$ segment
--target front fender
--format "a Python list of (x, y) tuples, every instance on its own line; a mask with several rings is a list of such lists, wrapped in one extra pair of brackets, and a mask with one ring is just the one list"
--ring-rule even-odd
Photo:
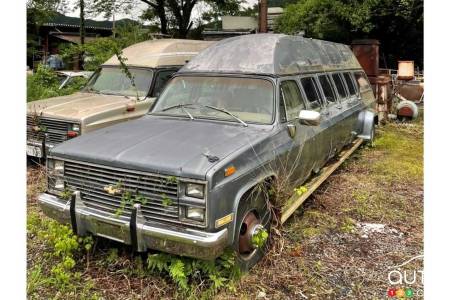
[(233, 220), (230, 224), (228, 230), (229, 237), (229, 241), (233, 241), (234, 239), (236, 223), (237, 219), (237, 215), (239, 204), (244, 195), (257, 185), (257, 184), (262, 183), (269, 179), (277, 177), (275, 173), (268, 170), (263, 171), (265, 172), (253, 177), (253, 179), (248, 181), (245, 185), (240, 188), (236, 195), (234, 199), (232, 213), (233, 211)]
[(358, 133), (357, 137), (362, 139), (365, 140), (369, 140), (371, 139), (371, 135), (372, 127), (374, 126), (375, 118), (376, 117), (375, 113), (369, 110), (364, 110), (359, 113), (358, 118)]

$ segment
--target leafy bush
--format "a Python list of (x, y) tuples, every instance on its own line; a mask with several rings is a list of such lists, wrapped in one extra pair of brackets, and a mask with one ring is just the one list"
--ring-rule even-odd
[[(91, 250), (93, 244), (93, 240), (90, 236), (82, 238), (75, 235), (69, 226), (60, 224), (55, 221), (46, 218), (42, 218), (37, 214), (32, 214), (28, 217), (27, 224), (27, 233), (35, 237), (44, 242), (48, 250), (47, 252), (54, 265), (50, 268), (50, 277), (45, 279), (46, 284), (62, 289), (70, 289), (73, 281), (82, 275), (78, 272), (73, 271), (76, 265), (76, 259), (87, 253)], [(37, 269), (34, 275), (37, 276), (43, 271)]]
[(79, 44), (71, 44), (60, 50), (61, 55), (64, 60), (71, 60), (75, 57), (83, 54), (85, 58), (84, 61), (83, 68), (86, 70), (94, 71), (100, 67), (104, 62), (114, 55), (114, 50), (119, 46), (117, 41), (112, 38), (106, 37), (98, 38), (91, 42), (87, 43), (83, 45)]
[(214, 261), (208, 261), (176, 256), (164, 253), (149, 255), (147, 262), (148, 270), (166, 275), (178, 286), (178, 290), (182, 293), (182, 296), (196, 299), (200, 297), (204, 297), (209, 298), (222, 288), (227, 288), (233, 291), (235, 290), (234, 283), (241, 275), (239, 267), (235, 263), (235, 256), (232, 250), (228, 250), (220, 257)]
[(87, 80), (82, 77), (73, 78), (71, 82), (61, 90), (59, 89), (60, 81), (56, 73), (52, 70), (44, 65), (39, 65), (37, 71), (32, 75), (27, 76), (27, 102), (59, 96), (68, 95), (80, 90), (85, 84)]
[(73, 58), (82, 55), (84, 58), (83, 68), (86, 70), (95, 71), (107, 60), (117, 53), (120, 53), (120, 50), (134, 44), (147, 40), (152, 39), (150, 31), (139, 25), (128, 24), (128, 25), (117, 26), (117, 38), (107, 37), (97, 38), (94, 40), (83, 45), (79, 44), (71, 44), (59, 50), (64, 60), (73, 60)]

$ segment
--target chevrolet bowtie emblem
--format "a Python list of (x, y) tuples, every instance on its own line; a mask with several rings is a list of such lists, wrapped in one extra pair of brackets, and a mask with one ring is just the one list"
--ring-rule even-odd
[(105, 190), (108, 194), (113, 195), (118, 195), (122, 193), (122, 190), (116, 186), (112, 185), (109, 185), (104, 187), (104, 192)]

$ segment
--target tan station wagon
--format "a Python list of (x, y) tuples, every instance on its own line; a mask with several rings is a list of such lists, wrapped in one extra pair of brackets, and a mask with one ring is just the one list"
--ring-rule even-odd
[(131, 46), (123, 50), (122, 56), (126, 59), (125, 63), (132, 76), (134, 84), (121, 66), (119, 61), (115, 55), (104, 63), (100, 69), (92, 75), (85, 87), (79, 92), (71, 95), (51, 98), (28, 103), (27, 112), (27, 155), (40, 158), (45, 156), (50, 148), (64, 141), (94, 130), (139, 117), (146, 113), (170, 77), (180, 68), (200, 51), (210, 46), (211, 42), (188, 40), (163, 39), (142, 42)]

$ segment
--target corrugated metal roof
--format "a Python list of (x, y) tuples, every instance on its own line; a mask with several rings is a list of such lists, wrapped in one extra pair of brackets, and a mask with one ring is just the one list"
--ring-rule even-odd
[[(79, 25), (73, 24), (55, 23), (44, 23), (43, 26), (52, 27), (63, 27), (78, 28), (81, 26)], [(112, 30), (112, 27), (111, 27), (91, 26), (87, 25), (84, 27), (88, 29), (93, 29), (108, 30)]]
[(243, 36), (228, 38), (220, 41), (200, 53), (179, 71), (182, 72), (211, 72), (234, 73), (263, 74), (284, 75), (338, 69), (361, 68), (357, 60), (347, 45), (296, 36), (291, 36), (280, 34), (252, 34)]

